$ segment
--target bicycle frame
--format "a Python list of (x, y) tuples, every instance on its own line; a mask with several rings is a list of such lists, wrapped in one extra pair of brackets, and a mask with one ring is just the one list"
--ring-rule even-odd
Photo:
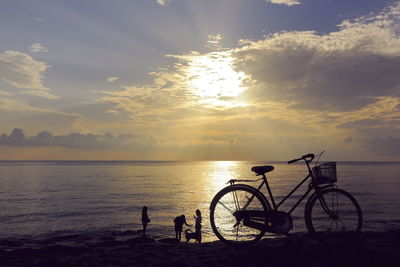
[[(315, 179), (309, 164), (310, 163), (309, 161), (305, 159), (305, 162), (307, 166), (309, 173), (306, 177), (289, 192), (277, 205), (268, 182), (267, 178), (265, 174), (262, 175), (262, 183), (258, 186), (257, 191), (262, 194), (263, 193), (259, 190), (263, 187), (264, 183), (266, 187), (268, 192), (269, 197), (272, 203), (272, 207), (274, 211), (278, 211), (278, 209), (286, 200), (290, 198), (290, 196), (300, 188), (307, 180), (311, 178), (311, 183), (307, 190), (298, 200), (294, 205), (287, 213), (290, 214), (293, 212), (304, 199), (313, 189), (317, 191), (321, 188), (319, 187), (314, 185), (315, 183), (314, 184)], [(250, 204), (254, 196), (252, 196), (248, 201), (244, 207), (244, 209)], [(268, 205), (271, 207), (270, 203), (269, 202), (267, 198), (266, 200)]]
[[(297, 191), (297, 189), (303, 185), (305, 181), (306, 181), (312, 176), (308, 175), (298, 184), (277, 204), (276, 205), (275, 199), (273, 195), (265, 174), (263, 174), (262, 183), (258, 186), (257, 191), (262, 194), (261, 189), (264, 185), (266, 186), (270, 200), (271, 200), (273, 210), (277, 211), (279, 207), (280, 206), (288, 199), (289, 199), (292, 194)], [(297, 207), (310, 192), (313, 188), (314, 187), (309, 187), (308, 189), (288, 212), (289, 214), (294, 211)], [(244, 211), (249, 204), (250, 204), (254, 197), (253, 195), (248, 201), (244, 207)], [(271, 203), (267, 203), (269, 207), (271, 207)], [(268, 199), (264, 199), (268, 202), (269, 202)]]

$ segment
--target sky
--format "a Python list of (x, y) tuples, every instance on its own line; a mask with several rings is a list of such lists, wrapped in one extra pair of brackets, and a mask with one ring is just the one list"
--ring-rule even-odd
[(0, 6), (0, 160), (289, 160), (304, 154), (325, 151), (325, 160), (400, 161), (400, 1), (366, 0), (70, 0), (2, 0)]

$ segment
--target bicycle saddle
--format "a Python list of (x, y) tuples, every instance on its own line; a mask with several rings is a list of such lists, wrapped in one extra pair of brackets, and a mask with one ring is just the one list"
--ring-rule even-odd
[(274, 170), (274, 167), (272, 166), (267, 165), (265, 166), (255, 166), (250, 169), (258, 175), (262, 175), (266, 173)]

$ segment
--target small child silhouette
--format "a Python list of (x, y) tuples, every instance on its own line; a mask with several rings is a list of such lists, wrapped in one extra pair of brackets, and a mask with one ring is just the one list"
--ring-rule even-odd
[(142, 234), (144, 236), (146, 236), (146, 232), (147, 224), (150, 223), (150, 220), (147, 213), (147, 206), (143, 206), (142, 211), (142, 217), (141, 219), (143, 227)]
[(195, 222), (195, 228), (197, 236), (197, 239), (198, 243), (201, 243), (202, 237), (201, 231), (202, 225), (201, 226), (202, 220), (201, 212), (198, 208), (196, 211), (196, 216), (194, 216)]

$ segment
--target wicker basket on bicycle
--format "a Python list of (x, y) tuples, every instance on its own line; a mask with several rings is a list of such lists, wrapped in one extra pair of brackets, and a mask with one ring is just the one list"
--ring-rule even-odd
[(322, 184), (328, 184), (336, 182), (337, 180), (336, 162), (327, 162), (312, 168), (313, 173), (315, 178), (315, 182), (319, 185)]

